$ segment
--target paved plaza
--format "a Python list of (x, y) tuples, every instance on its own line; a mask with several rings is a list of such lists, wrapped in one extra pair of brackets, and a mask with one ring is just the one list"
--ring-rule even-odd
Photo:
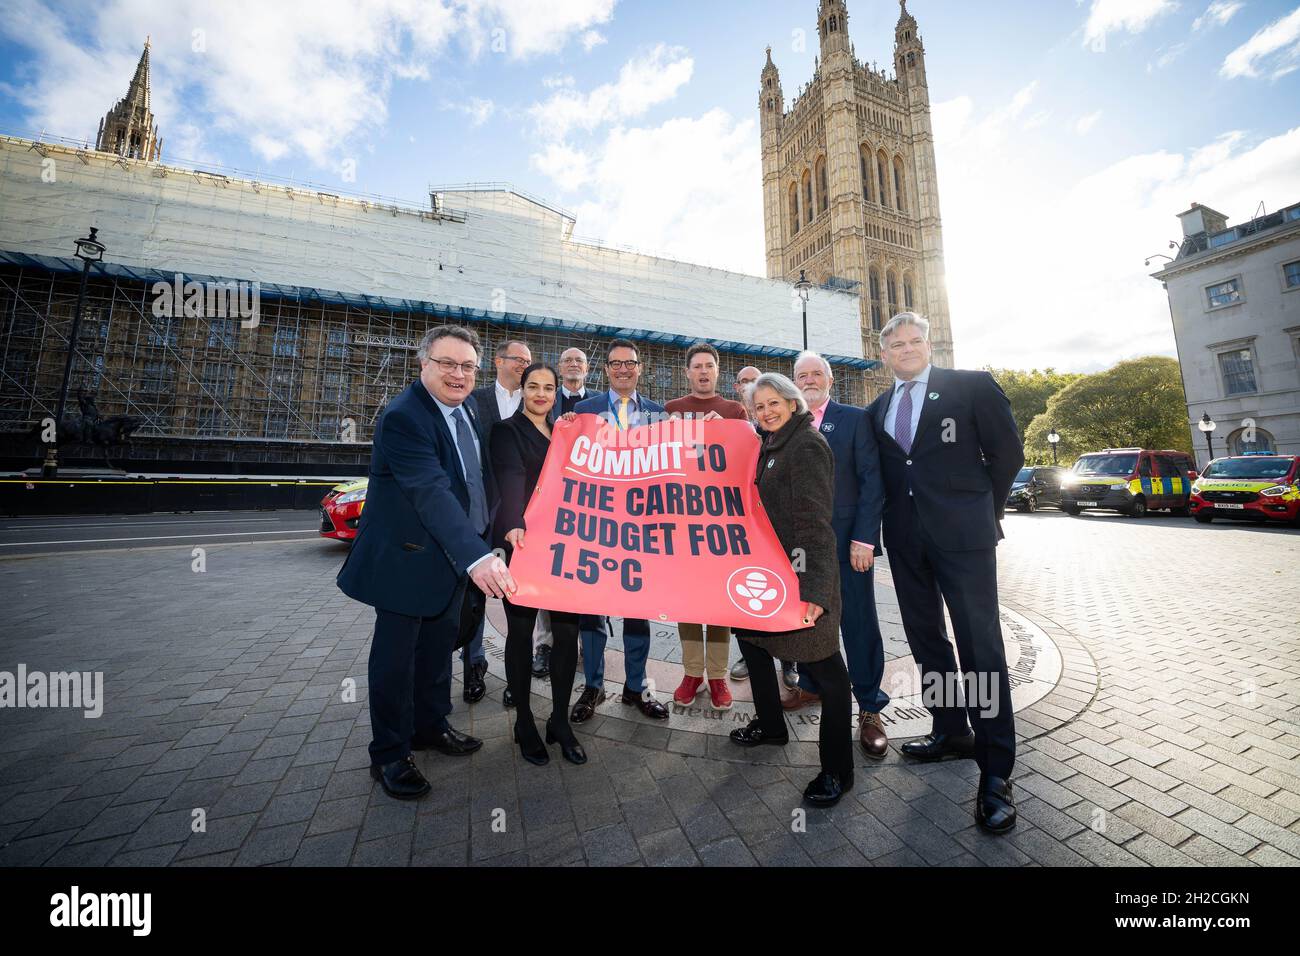
[[(103, 715), (91, 720), (75, 709), (0, 709), (0, 865), (91, 865), (1300, 865), (1300, 533), (1152, 515), (1146, 520), (1044, 513), (1008, 516), (1000, 558), (1002, 614), (1021, 741), (1015, 776), (1021, 821), (1009, 837), (984, 835), (971, 818), (977, 769), (969, 760), (924, 766), (903, 761), (896, 744), (927, 729), (887, 570), (876, 578), (894, 703), (885, 715), (894, 748), (881, 764), (859, 757), (854, 790), (837, 808), (796, 813), (816, 760), (816, 709), (791, 714), (792, 743), (757, 754), (734, 747), (725, 735), (752, 713), (747, 683), (735, 683), (736, 708), (728, 714), (675, 706), (666, 726), (610, 699), (578, 732), (592, 760), (585, 766), (526, 764), (509, 740), (511, 713), (501, 707), (504, 616), (498, 603), (490, 606), (488, 698), (473, 706), (462, 703), (457, 665), (452, 724), (486, 741), (470, 759), (416, 754), (434, 792), (418, 803), (393, 802), (368, 776), (366, 666), (373, 611), (342, 596), (332, 583), (345, 549), (310, 536), (314, 515), (298, 516), (305, 531), (171, 541), (164, 529), (138, 549), (100, 539), (96, 551), (68, 551), (71, 533), (43, 530), (48, 547), (0, 547), (5, 623), (0, 633), (0, 672), (101, 671), (104, 676)], [(681, 675), (675, 630), (664, 625), (654, 635), (649, 673), (666, 702)], [(616, 637), (608, 652), (607, 688), (619, 690), (623, 662)], [(12, 520), (7, 535), (37, 537)]]

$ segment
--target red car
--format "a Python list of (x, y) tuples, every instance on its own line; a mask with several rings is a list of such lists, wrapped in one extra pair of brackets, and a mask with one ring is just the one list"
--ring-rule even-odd
[(1192, 514), (1199, 523), (1208, 523), (1217, 518), (1288, 522), (1300, 528), (1300, 456), (1265, 454), (1255, 454), (1215, 459), (1193, 485), (1190, 503)]
[(357, 535), (361, 513), (364, 507), (368, 482), (367, 478), (336, 485), (321, 501), (321, 521), (320, 534), (324, 537), (351, 542)]

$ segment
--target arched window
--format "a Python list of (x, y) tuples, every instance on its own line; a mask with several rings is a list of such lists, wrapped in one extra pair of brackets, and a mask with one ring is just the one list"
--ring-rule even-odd
[(812, 177), (809, 171), (805, 170), (803, 174), (804, 221), (808, 224), (812, 223), (814, 216), (814, 203)]
[(886, 155), (881, 151), (877, 156), (877, 172), (879, 189), (878, 200), (882, 207), (889, 207), (889, 197), (888, 174), (887, 172), (888, 162)]
[(791, 224), (791, 236), (798, 234), (800, 227), (800, 222), (797, 184), (791, 183), (789, 189), (789, 220)]
[(1239, 429), (1229, 435), (1228, 444), (1231, 454), (1240, 456), (1253, 452), (1277, 453), (1273, 436), (1268, 432), (1259, 428)]
[(818, 184), (817, 184), (819, 196), (818, 212), (823, 213), (827, 211), (828, 207), (828, 189), (827, 174), (825, 158), (823, 157), (818, 159), (817, 164), (817, 174)]
[(882, 316), (883, 306), (881, 299), (881, 286), (879, 274), (874, 266), (869, 270), (869, 280), (871, 325), (874, 330), (879, 331), (883, 326)]
[(905, 181), (902, 161), (901, 157), (895, 157), (894, 164), (894, 179), (896, 206), (900, 212), (906, 212), (906, 207), (904, 183)]
[(837, 19), (834, 15), (829, 18), (829, 29), (832, 33), (837, 31)]
[(862, 189), (863, 199), (868, 202), (872, 201), (872, 191), (871, 187), (872, 179), (869, 162), (870, 150), (865, 144), (860, 149), (860, 172), (862, 183)]
[(905, 274), (903, 280), (903, 298), (904, 306), (907, 311), (914, 311), (914, 297), (912, 277)]
[(892, 271), (887, 274), (887, 289), (889, 313), (891, 317), (897, 314), (901, 311), (898, 307), (897, 282), (896, 276)]

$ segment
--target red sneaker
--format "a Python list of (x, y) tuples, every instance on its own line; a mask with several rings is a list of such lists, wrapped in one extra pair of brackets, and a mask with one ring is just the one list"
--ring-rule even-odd
[(687, 675), (683, 679), (681, 683), (674, 693), (674, 701), (683, 706), (688, 706), (693, 703), (703, 683), (703, 677), (695, 677)]
[(733, 698), (726, 679), (714, 679), (708, 681), (712, 709), (722, 711), (731, 709), (733, 705)]

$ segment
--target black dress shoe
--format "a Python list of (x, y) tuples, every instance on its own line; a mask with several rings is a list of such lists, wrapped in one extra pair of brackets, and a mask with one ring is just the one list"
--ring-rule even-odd
[(588, 759), (584, 748), (577, 741), (570, 728), (566, 727), (564, 735), (557, 735), (552, 719), (548, 719), (546, 725), (546, 735), (545, 740), (548, 745), (558, 742), (561, 747), (562, 753), (565, 759), (574, 764), (579, 765), (585, 764)]
[(513, 708), (515, 704), (512, 693), (507, 686), (503, 694), (503, 706), (506, 708)]
[(533, 659), (532, 670), (533, 677), (544, 678), (550, 675), (550, 660), (552, 649), (549, 645), (541, 645), (537, 649)]
[(980, 827), (989, 832), (996, 833), (1004, 833), (1012, 829), (1016, 822), (1016, 811), (1012, 786), (1008, 780), (999, 777), (990, 776), (982, 778), (977, 794), (975, 806), (975, 818)]
[(930, 761), (949, 759), (974, 758), (974, 733), (968, 733), (961, 736), (931, 733), (920, 739), (905, 743), (899, 748), (903, 755), (917, 760)]
[(468, 703), (476, 703), (484, 698), (486, 691), (486, 686), (483, 678), (487, 669), (486, 662), (471, 663), (467, 661), (464, 666), (464, 685), (463, 698)]
[(595, 714), (596, 708), (605, 701), (607, 696), (602, 688), (585, 687), (577, 702), (573, 706), (570, 716), (570, 723), (582, 723), (591, 719)]
[(482, 747), (482, 741), (469, 735), (461, 733), (450, 727), (447, 731), (432, 738), (424, 738), (416, 737), (411, 744), (413, 750), (421, 751), (432, 749), (449, 756), (465, 756), (473, 753)]
[(815, 806), (822, 807), (834, 806), (853, 786), (853, 774), (851, 770), (845, 774), (838, 774), (828, 771), (822, 771), (807, 787), (804, 792), (804, 799)]
[(730, 739), (735, 743), (744, 747), (754, 747), (766, 744), (782, 746), (789, 742), (788, 733), (779, 737), (769, 735), (764, 732), (758, 719), (754, 719), (746, 727), (734, 730), (730, 734)]
[(372, 764), (370, 771), (372, 778), (380, 782), (385, 792), (392, 797), (405, 800), (418, 799), (430, 792), (431, 786), (416, 766), (412, 758), (408, 755), (400, 760), (381, 766)]
[(643, 715), (653, 719), (662, 720), (668, 719), (670, 715), (667, 707), (652, 696), (631, 692), (625, 690), (620, 696), (620, 700), (624, 705), (637, 707)]
[[(532, 740), (525, 742), (521, 742), (517, 727), (513, 733), (513, 738), (520, 748), (521, 756), (530, 763), (539, 766), (543, 766), (549, 763), (549, 754), (537, 733), (535, 726), (532, 726), (530, 734), (525, 735)], [(549, 737), (549, 724), (548, 726), (548, 739)]]

